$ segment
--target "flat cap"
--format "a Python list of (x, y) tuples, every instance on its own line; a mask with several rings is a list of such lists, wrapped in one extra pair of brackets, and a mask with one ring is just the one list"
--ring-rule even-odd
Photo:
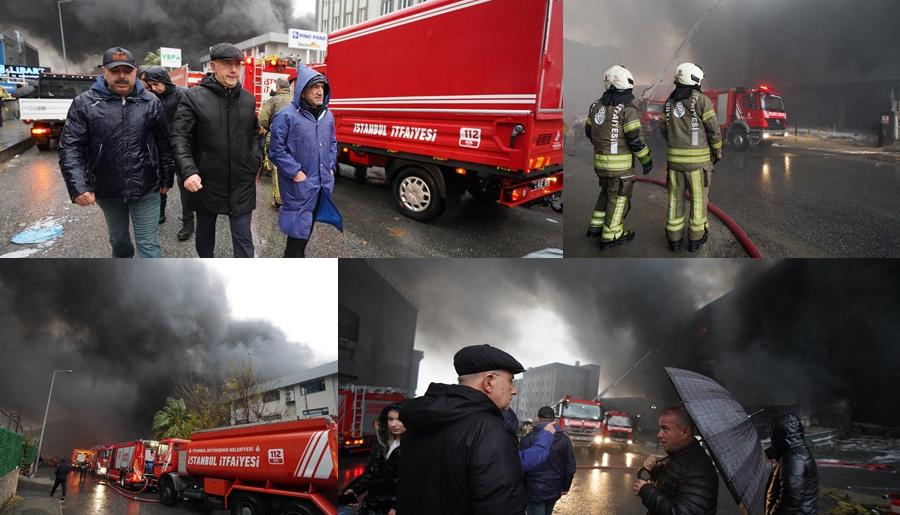
[(539, 418), (552, 420), (556, 418), (555, 413), (551, 407), (547, 406), (542, 406), (538, 411), (538, 416)]
[(229, 43), (220, 43), (210, 47), (210, 59), (213, 60), (238, 59), (244, 59), (244, 53), (234, 45)]
[(526, 369), (512, 356), (504, 351), (486, 344), (482, 345), (475, 345), (464, 347), (454, 355), (454, 366), (458, 375), (465, 375), (494, 370), (505, 370), (515, 374), (521, 373)]

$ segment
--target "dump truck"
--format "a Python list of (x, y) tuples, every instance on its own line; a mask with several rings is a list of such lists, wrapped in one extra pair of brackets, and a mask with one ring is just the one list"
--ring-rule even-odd
[(192, 434), (189, 439), (164, 439), (160, 443), (153, 471), (157, 482), (160, 502), (171, 507), (183, 500), (222, 502), (233, 514), (250, 515), (267, 514), (336, 515), (337, 479), (337, 438), (335, 424), (327, 416), (272, 423), (258, 423), (200, 431)]

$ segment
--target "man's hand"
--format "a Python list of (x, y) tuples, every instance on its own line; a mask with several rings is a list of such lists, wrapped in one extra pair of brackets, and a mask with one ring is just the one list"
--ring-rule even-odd
[(81, 206), (88, 206), (95, 203), (95, 194), (92, 192), (85, 192), (74, 199), (73, 202)]
[(649, 456), (643, 461), (643, 466), (646, 470), (651, 471), (658, 465), (658, 458), (655, 456)]
[(644, 485), (649, 483), (650, 482), (640, 479), (639, 479), (635, 481), (634, 486), (634, 491), (635, 495), (638, 495), (641, 489)]
[(305, 181), (307, 179), (307, 175), (302, 171), (300, 171), (293, 177), (293, 181), (298, 183), (301, 182)]
[(555, 425), (553, 423), (549, 423), (544, 426), (543, 430), (548, 432), (553, 435), (556, 431)]
[(191, 192), (196, 192), (202, 189), (202, 183), (199, 174), (194, 174), (189, 177), (183, 181), (185, 189)]
[(160, 187), (160, 193), (163, 195), (167, 194), (167, 193), (170, 189), (171, 188), (165, 187)]

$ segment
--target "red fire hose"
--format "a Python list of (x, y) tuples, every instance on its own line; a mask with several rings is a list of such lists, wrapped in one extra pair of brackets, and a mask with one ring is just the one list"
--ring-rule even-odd
[[(730, 217), (713, 204), (708, 202), (708, 211), (714, 215), (729, 229), (751, 258), (762, 258), (761, 253), (742, 228)], [(664, 180), (643, 177), (635, 177), (636, 181), (654, 184), (666, 188), (667, 186)], [(690, 198), (689, 192), (686, 192), (686, 196)]]
[(134, 495), (130, 495), (130, 493), (120, 489), (119, 487), (108, 481), (106, 481), (106, 485), (123, 497), (130, 500), (143, 502), (154, 503), (158, 503), (162, 502), (158, 499), (148, 498), (141, 498), (136, 496), (145, 491), (149, 483), (150, 482), (145, 483), (143, 488), (137, 492), (134, 493)]

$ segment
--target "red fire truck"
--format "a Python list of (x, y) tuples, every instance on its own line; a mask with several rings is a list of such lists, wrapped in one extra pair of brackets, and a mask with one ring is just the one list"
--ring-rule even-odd
[(616, 446), (622, 449), (627, 449), (633, 445), (633, 424), (631, 415), (629, 413), (620, 411), (607, 411), (604, 415), (603, 440), (603, 446), (606, 447)]
[(96, 474), (102, 476), (106, 476), (112, 452), (112, 446), (108, 445), (98, 445), (91, 448), (90, 470)]
[(457, 205), (466, 189), (475, 197), (511, 207), (544, 199), (563, 189), (563, 147), (564, 131), (562, 105), (563, 35), (562, 0), (432, 0), (332, 33), (329, 37), (326, 64), (313, 67), (327, 75), (331, 88), (330, 108), (335, 117), (340, 162), (356, 167), (357, 177), (364, 176), (368, 167), (383, 167), (401, 213), (422, 222), (436, 218), (450, 205)]
[(395, 388), (354, 385), (344, 385), (338, 388), (338, 426), (340, 449), (349, 452), (364, 451), (372, 447), (375, 437), (375, 423), (382, 410), (389, 405), (406, 399), (405, 392)]
[(244, 88), (256, 97), (256, 105), (257, 113), (262, 103), (269, 97), (269, 93), (273, 90), (275, 81), (280, 78), (289, 79), (296, 76), (296, 68), (291, 66), (287, 60), (277, 57), (258, 58), (250, 57), (245, 57), (240, 80)]
[(89, 449), (73, 449), (70, 455), (69, 462), (73, 470), (89, 470), (94, 457), (94, 451)]
[(336, 515), (337, 479), (337, 440), (335, 425), (325, 416), (306, 419), (275, 423), (253, 424), (202, 431), (192, 434), (190, 440), (168, 439), (160, 442), (158, 457), (152, 469), (158, 479), (160, 502), (171, 507), (181, 500), (221, 500), (232, 513), (251, 515), (265, 514)]
[(558, 419), (558, 427), (568, 435), (573, 446), (577, 449), (583, 449), (589, 453), (596, 455), (600, 452), (603, 441), (604, 408), (600, 402), (589, 400), (573, 399), (569, 395), (551, 404)]
[(765, 84), (755, 88), (737, 88), (704, 90), (705, 94), (712, 99), (724, 140), (728, 141), (735, 150), (744, 151), (751, 144), (764, 147), (784, 138), (787, 130), (787, 116), (782, 96), (772, 88)]
[(650, 138), (660, 138), (660, 126), (664, 113), (665, 100), (640, 99), (638, 103), (638, 107), (640, 114), (641, 125), (644, 130), (644, 135)]
[(131, 489), (142, 490), (155, 484), (152, 474), (152, 468), (159, 442), (150, 440), (136, 440), (112, 445), (111, 450), (110, 462), (106, 474), (110, 481), (117, 482), (120, 486)]

